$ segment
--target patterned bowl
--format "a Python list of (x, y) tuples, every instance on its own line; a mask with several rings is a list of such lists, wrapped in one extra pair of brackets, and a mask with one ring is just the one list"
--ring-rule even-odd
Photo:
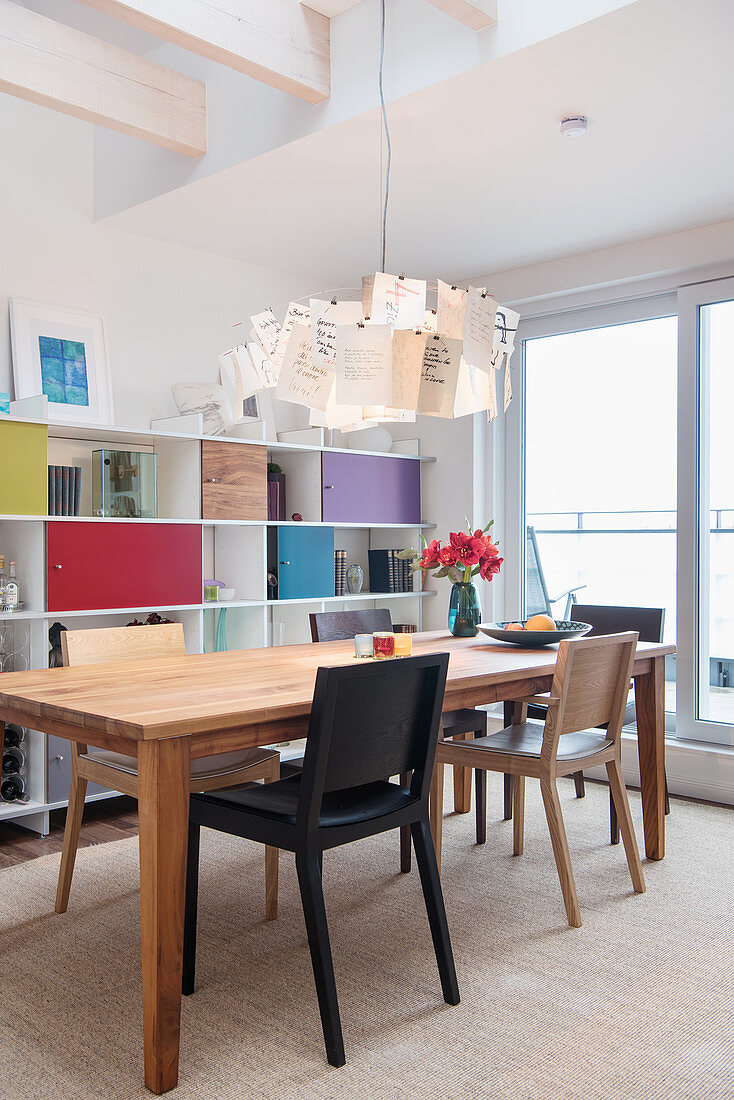
[[(529, 648), (536, 648), (559, 642), (564, 639), (582, 636), (592, 630), (592, 625), (583, 622), (554, 620), (557, 629), (544, 631), (507, 630), (508, 622), (502, 622), (483, 624), (479, 624), (478, 629), (485, 635), (495, 640), (509, 643)], [(526, 620), (515, 620), (524, 624)]]

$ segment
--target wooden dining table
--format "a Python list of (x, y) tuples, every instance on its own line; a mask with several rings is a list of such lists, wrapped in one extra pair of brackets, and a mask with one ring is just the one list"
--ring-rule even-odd
[[(149, 660), (4, 674), (0, 678), (0, 719), (91, 746), (137, 756), (139, 773), (139, 840), (145, 1084), (157, 1095), (175, 1087), (178, 1081), (184, 899), (190, 759), (306, 737), (317, 668), (354, 661), (352, 640)], [(444, 632), (413, 634), (413, 653), (450, 652), (445, 710), (516, 699), (550, 690), (556, 656), (555, 647), (532, 650), (475, 639), (458, 639)], [(653, 860), (664, 857), (664, 656), (675, 651), (672, 646), (640, 642), (634, 665), (635, 692), (646, 855)]]

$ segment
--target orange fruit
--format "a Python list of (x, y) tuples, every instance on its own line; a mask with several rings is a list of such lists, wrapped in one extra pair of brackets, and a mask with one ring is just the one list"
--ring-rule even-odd
[(514, 631), (521, 630), (525, 629), (521, 623), (514, 622), (516, 623), (510, 623), (506, 625), (505, 629)]
[(538, 631), (548, 631), (556, 629), (556, 625), (553, 619), (545, 614), (537, 614), (527, 620), (525, 626), (525, 630)]

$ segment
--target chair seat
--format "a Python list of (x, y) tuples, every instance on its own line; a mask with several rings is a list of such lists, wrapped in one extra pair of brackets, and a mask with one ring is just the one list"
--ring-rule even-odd
[[(486, 737), (475, 739), (471, 742), (471, 750), (480, 749), (485, 751), (539, 758), (542, 745), (544, 724), (539, 722), (529, 721), (508, 727), (496, 733)], [(582, 759), (610, 746), (614, 743), (602, 735), (590, 731), (564, 734), (560, 737), (557, 757), (559, 761)]]
[[(208, 779), (226, 775), (256, 764), (263, 763), (278, 755), (273, 750), (262, 748), (252, 748), (224, 754), (191, 759), (191, 777), (197, 779)], [(83, 757), (93, 762), (103, 764), (131, 775), (138, 775), (138, 759), (106, 750), (99, 750), (87, 754)]]
[[(337, 827), (361, 822), (381, 817), (419, 801), (404, 788), (386, 781), (378, 781), (343, 791), (328, 792), (324, 795), (319, 820), (319, 828)], [(195, 800), (240, 808), (267, 818), (295, 825), (301, 780), (300, 773), (264, 786), (222, 791), (211, 794), (192, 796)]]

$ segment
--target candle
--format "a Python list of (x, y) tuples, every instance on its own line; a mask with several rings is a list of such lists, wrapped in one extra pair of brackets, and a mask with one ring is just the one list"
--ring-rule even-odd
[(409, 657), (412, 653), (412, 634), (400, 633), (395, 634), (394, 651), (396, 657)]
[(357, 634), (355, 637), (355, 656), (361, 658), (371, 658), (373, 655), (373, 639), (371, 634)]
[(395, 635), (391, 632), (377, 632), (372, 635), (373, 641), (373, 654), (376, 659), (386, 659), (393, 658), (395, 654)]

